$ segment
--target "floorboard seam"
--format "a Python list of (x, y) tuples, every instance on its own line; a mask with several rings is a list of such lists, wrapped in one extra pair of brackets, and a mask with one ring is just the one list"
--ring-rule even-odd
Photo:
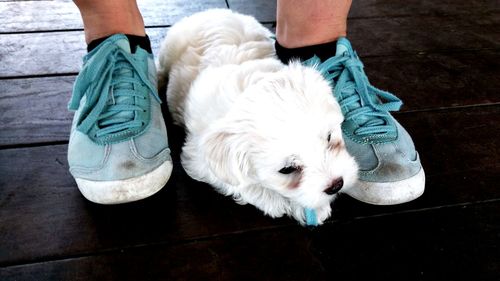
[(494, 199), (490, 199), (477, 201), (460, 203), (445, 205), (430, 207), (414, 209), (383, 213), (373, 215), (353, 217), (352, 219), (348, 220), (330, 220), (325, 222), (325, 224), (333, 224), (342, 222), (346, 222), (362, 220), (376, 218), (386, 217), (394, 215), (414, 214), (422, 212), (433, 211), (444, 209), (455, 208), (462, 207), (463, 208), (471, 206), (477, 206), (477, 205), (493, 203), (500, 202), (500, 198), (496, 198)]
[(484, 103), (465, 105), (460, 105), (448, 107), (442, 107), (430, 108), (418, 109), (401, 111), (393, 113), (394, 116), (410, 114), (417, 113), (432, 112), (449, 111), (463, 109), (473, 109), (477, 108), (494, 107), (500, 106), (500, 102), (494, 102), (492, 103)]
[(0, 145), (0, 151), (3, 150), (18, 149), (36, 147), (54, 146), (59, 145), (67, 145), (69, 141), (67, 140), (63, 140), (65, 141), (60, 141), (40, 142), (36, 143), (16, 144), (12, 144)]
[(24, 79), (43, 78), (57, 77), (74, 76), (78, 75), (78, 72), (68, 72), (66, 73), (60, 73), (44, 74), (26, 75), (12, 76), (8, 76), (0, 77), (0, 80), (9, 80)]

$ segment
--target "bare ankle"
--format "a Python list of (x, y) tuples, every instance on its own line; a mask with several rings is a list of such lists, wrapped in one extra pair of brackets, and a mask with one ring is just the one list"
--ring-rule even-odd
[(85, 37), (87, 43), (99, 38), (119, 33), (143, 36), (145, 35), (144, 23), (142, 17), (135, 1), (133, 0), (124, 1), (120, 0), (105, 1), (99, 0), (78, 0), (74, 2), (80, 10), (84, 25)]
[(277, 28), (276, 33), (278, 42), (283, 46), (289, 48), (294, 48), (325, 43), (334, 41), (340, 37), (346, 36), (347, 26), (347, 17), (351, 4), (351, 0), (278, 0), (277, 13)]
[(341, 37), (346, 37), (346, 25), (338, 25), (332, 26), (324, 24), (321, 29), (315, 28), (316, 29), (304, 28), (305, 27), (299, 28), (294, 27), (292, 28), (286, 28), (277, 29), (277, 39), (279, 43), (283, 46), (287, 48), (295, 48), (326, 43), (334, 41)]

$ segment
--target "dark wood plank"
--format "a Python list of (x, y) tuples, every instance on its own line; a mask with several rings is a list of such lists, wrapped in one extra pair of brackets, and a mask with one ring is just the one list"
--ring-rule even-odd
[[(58, 74), (76, 73), (80, 70), (82, 58), (86, 53), (86, 46), (83, 31), (67, 31), (65, 32), (54, 32), (27, 34), (15, 34), (1, 35), (0, 46), (0, 58), (3, 62), (0, 65), (0, 78), (20, 76), (38, 76)], [(150, 38), (152, 47), (154, 54), (157, 54), (162, 40), (165, 36), (169, 28), (149, 28), (147, 31)]]
[[(0, 77), (35, 75), (35, 76), (51, 74), (72, 73), (76, 73), (80, 70), (82, 57), (86, 54), (86, 46), (83, 31), (72, 31), (70, 32), (57, 32), (26, 34), (14, 34), (2, 35), (0, 57), (3, 63), (0, 66)], [(162, 28), (156, 28), (148, 31), (155, 51), (159, 49), (160, 38), (164, 37), (166, 29)]]
[[(73, 180), (67, 171), (66, 145), (0, 150), (0, 240), (2, 244), (0, 255), (0, 266), (70, 257), (104, 252), (119, 248), (127, 248), (139, 245), (162, 243), (177, 243), (258, 229), (287, 225), (297, 225), (292, 220), (285, 218), (274, 220), (264, 216), (252, 206), (239, 206), (230, 199), (219, 195), (208, 186), (191, 180), (182, 170), (181, 166), (176, 161), (173, 176), (164, 190), (152, 198), (133, 204), (118, 206), (100, 206), (87, 202), (79, 193)], [(500, 106), (485, 107), (429, 112), (416, 112), (409, 114), (399, 114), (398, 118), (413, 135), (427, 174), (427, 190), (422, 198), (411, 203), (395, 206), (380, 207), (363, 204), (347, 197), (339, 198), (334, 205), (333, 220), (345, 220), (452, 205), (500, 199), (500, 190), (495, 188), (500, 180), (500, 151), (496, 143), (500, 132)], [(179, 151), (177, 147), (173, 153), (177, 160)]]
[(234, 0), (227, 0), (230, 9), (236, 11), (240, 13), (251, 15), (255, 17), (258, 21), (263, 22), (276, 22), (276, 0), (260, 0), (256, 1)]
[[(483, 14), (496, 13), (500, 12), (500, 6), (497, 0), (452, 1), (454, 0), (443, 1), (415, 0), (400, 1), (394, 0), (364, 0), (362, 1), (353, 1), (349, 14), (349, 19), (383, 17), (419, 16), (426, 15), (449, 16), (454, 16), (476, 14)], [(228, 0), (229, 8), (236, 11), (254, 16), (261, 22), (272, 22), (276, 21), (276, 0), (260, 0), (256, 1), (234, 0)]]
[(500, 17), (494, 16), (487, 17), (471, 15), (459, 18), (451, 17), (423, 16), (417, 17), (406, 17), (363, 19), (354, 19), (349, 21), (347, 33), (357, 52), (360, 56), (383, 56), (409, 54), (421, 54), (433, 52), (451, 52), (467, 50), (494, 49), (500, 48), (500, 33), (496, 31), (500, 25)]
[[(430, 16), (424, 17), (414, 17), (366, 19), (351, 20), (348, 32), (354, 46), (362, 57), (381, 56), (450, 51), (496, 49), (500, 49), (500, 35), (497, 31), (500, 24), (500, 17), (490, 17), (472, 16), (464, 18), (446, 18)], [(85, 53), (85, 47), (82, 30), (71, 32), (57, 32), (26, 34), (16, 34), (2, 35), (0, 42), (0, 57), (3, 62), (0, 66), (0, 77), (6, 77), (76, 73), (80, 68), (81, 58)], [(158, 52), (159, 45), (166, 32), (166, 28), (151, 28), (147, 29), (152, 41), (152, 45), (154, 53)], [(428, 30), (434, 30), (430, 34)]]
[(436, 108), (441, 108), (479, 104), (490, 104), (500, 102), (500, 50), (486, 51), (455, 53), (451, 52), (441, 53), (425, 53), (413, 56), (368, 57), (363, 59), (365, 70), (372, 84), (382, 89), (391, 91), (405, 102), (401, 112)]
[(353, 1), (349, 16), (350, 18), (373, 17), (381, 17), (386, 16), (390, 17), (403, 16), (432, 15), (441, 16), (452, 16), (454, 15), (461, 16), (496, 13), (500, 12), (500, 6), (497, 0), (481, 0), (463, 1), (447, 0), (443, 1), (421, 0), (408, 0), (404, 1), (392, 0), (365, 0), (361, 1)]
[(500, 278), (500, 252), (497, 247), (500, 230), (500, 202), (430, 210), (420, 212), (332, 223), (312, 231), (294, 227), (289, 227), (229, 235), (177, 245), (162, 244), (141, 246), (133, 249), (117, 249), (109, 253), (4, 268), (0, 268), (0, 278), (7, 281), (14, 280), (274, 280), (440, 280), (470, 280), (495, 281)]
[(67, 105), (70, 99), (75, 76), (64, 76), (62, 77), (51, 77), (24, 79), (0, 80), (0, 89), (2, 89), (0, 96), (0, 125), (3, 129), (0, 133), (0, 143), (5, 144), (21, 144), (60, 141), (67, 141), (69, 138), (69, 132), (71, 125), (73, 114), (67, 109)]
[[(26, 32), (54, 30), (83, 29), (83, 23), (77, 7), (72, 1), (23, 1), (19, 2), (6, 2), (0, 3), (0, 33)], [(228, 8), (224, 0), (212, 0), (194, 1), (172, 0), (167, 1), (157, 0), (143, 0), (137, 1), (146, 26), (164, 26), (171, 25), (183, 17), (210, 8)]]
[[(367, 72), (373, 84), (380, 88), (392, 91), (400, 97), (405, 103), (403, 111), (409, 111), (493, 103), (500, 103), (500, 51), (480, 51), (476, 52), (433, 54), (427, 54), (411, 56), (387, 57), (369, 57), (364, 60)], [(72, 112), (67, 111), (67, 103), (71, 94), (74, 76), (63, 76), (59, 77), (50, 77), (0, 80), (0, 87), (4, 92), (0, 97), (0, 145), (8, 145), (63, 141), (68, 139), (72, 116)]]

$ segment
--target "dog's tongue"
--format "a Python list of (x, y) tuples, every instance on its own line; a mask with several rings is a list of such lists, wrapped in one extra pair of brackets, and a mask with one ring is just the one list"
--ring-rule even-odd
[(311, 209), (307, 208), (303, 211), (305, 212), (306, 221), (306, 225), (311, 226), (316, 226), (318, 225), (316, 213), (314, 209)]

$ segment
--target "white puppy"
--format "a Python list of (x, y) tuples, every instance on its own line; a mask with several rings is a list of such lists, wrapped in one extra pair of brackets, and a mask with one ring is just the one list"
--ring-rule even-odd
[(252, 17), (235, 13), (228, 10), (216, 9), (195, 14), (180, 21), (170, 29), (162, 45), (159, 57), (159, 75), (160, 85), (168, 79), (167, 98), (169, 109), (176, 123), (185, 127), (187, 135), (181, 157), (183, 167), (192, 178), (211, 184), (222, 194), (231, 195), (240, 204), (250, 203), (272, 217), (280, 217), (286, 214), (305, 224), (305, 208), (315, 210), (318, 225), (331, 215), (330, 204), (341, 187), (348, 188), (356, 181), (357, 165), (346, 150), (342, 138), (340, 125), (343, 119), (339, 106), (332, 95), (330, 85), (318, 71), (296, 62), (286, 66), (275, 58), (272, 34)]

